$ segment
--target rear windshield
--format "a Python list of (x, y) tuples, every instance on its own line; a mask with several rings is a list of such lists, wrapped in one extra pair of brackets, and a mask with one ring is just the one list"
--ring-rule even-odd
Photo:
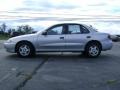
[(98, 32), (98, 30), (96, 28), (91, 25), (86, 25), (86, 26), (96, 32)]

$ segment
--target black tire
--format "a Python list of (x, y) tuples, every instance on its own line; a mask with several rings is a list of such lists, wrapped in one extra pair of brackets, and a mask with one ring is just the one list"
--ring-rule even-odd
[[(90, 42), (92, 43), (87, 44), (86, 49), (85, 47), (84, 55), (88, 57), (93, 58), (98, 57), (101, 53), (101, 45), (99, 43), (95, 42)], [(92, 48), (97, 48), (95, 50)]]
[(85, 56), (85, 53), (87, 52), (83, 51), (81, 52), (81, 56)]
[[(33, 45), (32, 45), (28, 42), (22, 42), (18, 44), (16, 48), (16, 53), (17, 51), (18, 56), (23, 57), (30, 57), (35, 55), (35, 51)], [(27, 54), (25, 55), (24, 56), (21, 52), (21, 47), (22, 47), (25, 46), (28, 48), (29, 48), (29, 50)], [(24, 51), (24, 50), (23, 49), (23, 51)]]

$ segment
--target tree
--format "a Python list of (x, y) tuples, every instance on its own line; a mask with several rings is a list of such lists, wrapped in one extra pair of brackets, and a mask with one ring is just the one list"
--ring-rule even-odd
[(22, 26), (17, 26), (17, 32), (20, 34), (24, 34), (22, 28)]
[(0, 27), (0, 31), (4, 33), (5, 33), (7, 26), (4, 22)]
[(17, 27), (17, 31), (21, 34), (29, 34), (33, 32), (33, 28), (28, 25), (22, 25)]

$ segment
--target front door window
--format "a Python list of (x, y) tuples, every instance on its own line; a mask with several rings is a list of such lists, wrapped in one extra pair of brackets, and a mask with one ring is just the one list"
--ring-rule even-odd
[(61, 35), (63, 30), (63, 26), (57, 26), (55, 27), (54, 27), (48, 30), (47, 35)]

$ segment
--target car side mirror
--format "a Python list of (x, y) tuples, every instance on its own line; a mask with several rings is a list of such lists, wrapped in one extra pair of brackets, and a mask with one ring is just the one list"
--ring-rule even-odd
[(47, 35), (47, 31), (45, 31), (41, 33), (43, 34), (41, 35)]

